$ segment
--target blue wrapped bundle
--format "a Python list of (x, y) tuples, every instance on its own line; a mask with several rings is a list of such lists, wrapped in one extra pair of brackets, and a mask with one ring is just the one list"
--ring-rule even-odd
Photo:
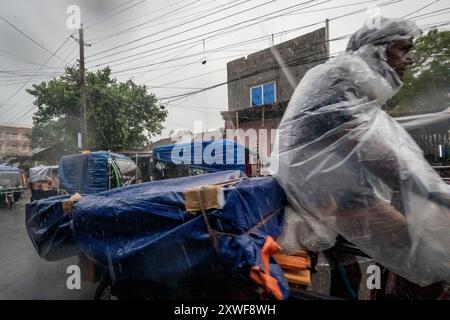
[(75, 154), (62, 157), (59, 164), (59, 176), (61, 188), (65, 189), (69, 194), (73, 194), (77, 192), (84, 194), (93, 194), (105, 191), (109, 189), (109, 166), (108, 161), (110, 158), (121, 159), (128, 159), (125, 156), (105, 151), (97, 151), (85, 154)]
[(32, 243), (40, 257), (50, 261), (60, 260), (74, 255), (80, 252), (79, 248), (74, 239), (70, 227), (70, 215), (64, 214), (63, 207), (63, 202), (69, 199), (69, 196), (58, 196), (33, 202), (26, 205), (26, 227)]
[[(108, 270), (113, 280), (144, 281), (148, 280), (166, 283), (179, 283), (198, 276), (206, 277), (228, 271), (235, 275), (249, 278), (251, 270), (257, 269), (267, 273), (278, 285), (278, 298), (288, 297), (288, 285), (279, 267), (271, 260), (270, 266), (263, 262), (261, 251), (267, 241), (275, 238), (281, 233), (285, 199), (284, 193), (273, 178), (248, 178), (240, 171), (226, 171), (204, 175), (143, 183), (83, 197), (75, 203), (70, 213), (70, 222), (73, 238), (80, 250), (99, 265)], [(220, 206), (202, 211), (186, 211), (186, 191), (205, 186), (218, 185), (220, 190)]]

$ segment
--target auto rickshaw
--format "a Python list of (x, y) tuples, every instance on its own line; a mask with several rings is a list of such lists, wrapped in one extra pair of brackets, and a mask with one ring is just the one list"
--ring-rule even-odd
[(76, 193), (85, 194), (93, 194), (125, 186), (142, 182), (142, 177), (139, 169), (131, 159), (123, 155), (105, 151), (96, 151), (94, 152), (87, 152), (64, 156), (59, 160), (59, 174), (60, 188), (71, 195)]
[(8, 165), (0, 164), (0, 207), (5, 208), (12, 208), (14, 203), (20, 199), (21, 195), (26, 188), (25, 177), (23, 173), (19, 168)]

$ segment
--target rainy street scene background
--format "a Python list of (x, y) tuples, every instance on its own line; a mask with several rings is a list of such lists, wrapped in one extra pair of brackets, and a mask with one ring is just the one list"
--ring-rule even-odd
[(19, 0), (0, 2), (0, 292), (0, 300), (250, 300), (254, 301), (343, 300), (450, 300), (450, 4), (448, 0), (168, 0)]

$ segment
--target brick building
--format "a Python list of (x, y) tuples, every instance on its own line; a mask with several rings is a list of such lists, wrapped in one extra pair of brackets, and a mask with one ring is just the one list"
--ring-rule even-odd
[[(272, 147), (273, 138), (267, 136), (275, 133), (273, 129), (277, 128), (292, 95), (297, 85), (308, 70), (326, 61), (328, 53), (327, 33), (325, 27), (312, 32), (242, 58), (227, 63), (228, 87), (228, 110), (221, 113), (225, 123), (225, 129), (238, 129), (243, 130), (238, 132), (239, 140), (253, 150), (257, 150), (262, 161), (270, 155)], [(257, 137), (257, 138), (247, 136), (251, 128)], [(229, 135), (228, 130), (226, 136), (228, 138), (234, 138)], [(262, 142), (263, 135), (267, 141)]]
[(30, 140), (29, 136), (31, 132), (31, 128), (22, 127), (4, 126), (0, 126), (0, 158), (4, 158), (12, 156), (24, 155), (28, 155), (30, 152)]

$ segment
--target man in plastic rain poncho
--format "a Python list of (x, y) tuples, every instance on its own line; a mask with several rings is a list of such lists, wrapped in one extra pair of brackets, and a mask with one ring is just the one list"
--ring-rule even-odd
[[(286, 252), (295, 252), (304, 247), (314, 252), (333, 248), (337, 238), (352, 243), (392, 273), (401, 276), (403, 280), (418, 287), (450, 280), (450, 186), (445, 184), (423, 157), (423, 152), (410, 136), (398, 123), (382, 110), (382, 106), (400, 89), (404, 72), (412, 62), (410, 54), (414, 39), (421, 33), (414, 23), (404, 20), (381, 18), (379, 25), (365, 25), (350, 38), (346, 52), (325, 64), (315, 67), (308, 72), (297, 87), (281, 122), (272, 157), (272, 173), (286, 192), (288, 201), (284, 231), (278, 240)], [(359, 280), (351, 281), (346, 284), (349, 294), (343, 296), (356, 298)]]

